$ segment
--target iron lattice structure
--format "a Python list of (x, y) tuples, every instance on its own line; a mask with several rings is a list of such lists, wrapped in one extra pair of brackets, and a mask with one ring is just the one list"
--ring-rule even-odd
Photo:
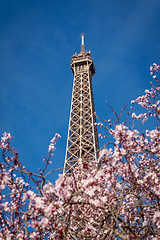
[(97, 158), (97, 154), (99, 147), (98, 139), (97, 128), (95, 124), (96, 120), (94, 113), (95, 112), (94, 105), (92, 86), (92, 78), (95, 73), (95, 69), (93, 61), (90, 55), (90, 51), (85, 53), (84, 40), (84, 36), (82, 33), (82, 39), (81, 52), (72, 56), (71, 67), (74, 77), (70, 116), (68, 134), (66, 153), (65, 159), (64, 170), (64, 175), (70, 175), (75, 167), (78, 163), (80, 161), (90, 162)]

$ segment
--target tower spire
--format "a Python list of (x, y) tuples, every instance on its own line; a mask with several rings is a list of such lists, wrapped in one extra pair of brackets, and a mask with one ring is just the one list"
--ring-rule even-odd
[(66, 154), (64, 168), (64, 175), (70, 176), (77, 165), (81, 162), (85, 162), (85, 163), (93, 161), (97, 158), (97, 154), (99, 146), (98, 142), (98, 138), (97, 129), (95, 122), (96, 122), (96, 118), (94, 114), (95, 110), (94, 109), (94, 103), (92, 87), (92, 78), (95, 72), (94, 62), (90, 56), (90, 52), (85, 52), (84, 45), (84, 34), (81, 34), (82, 41), (81, 48), (81, 53), (72, 56), (71, 67), (74, 77), (72, 96), (70, 115), (68, 131), (68, 137), (67, 141)]
[(81, 34), (81, 53), (85, 52), (85, 48), (84, 41), (85, 34)]

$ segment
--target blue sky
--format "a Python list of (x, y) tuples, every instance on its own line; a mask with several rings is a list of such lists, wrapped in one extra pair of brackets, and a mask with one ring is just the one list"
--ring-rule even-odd
[(154, 61), (159, 65), (160, 42), (160, 0), (84, 0), (79, 1), (65, 0), (33, 0), (9, 0), (1, 1), (0, 2), (0, 111), (1, 115), (0, 120), (0, 135), (5, 131), (10, 132), (14, 137), (14, 145), (19, 154), (23, 164), (34, 171), (42, 166), (42, 158), (47, 155), (49, 142), (57, 131), (62, 137), (57, 144), (51, 168), (63, 167), (65, 154), (73, 80), (73, 76), (70, 67), (71, 58), (74, 53), (80, 51), (80, 33), (86, 33), (85, 44), (87, 50), (91, 50), (91, 55), (95, 63), (96, 73), (93, 79), (93, 89), (96, 112), (103, 119), (108, 119), (110, 115), (105, 103), (106, 99), (118, 112), (125, 102), (129, 104), (131, 100), (136, 98), (138, 94), (142, 94), (149, 85), (151, 78), (149, 74), (149, 67)]

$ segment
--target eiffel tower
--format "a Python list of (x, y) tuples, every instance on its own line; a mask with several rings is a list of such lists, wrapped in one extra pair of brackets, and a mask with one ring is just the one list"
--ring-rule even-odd
[(64, 166), (64, 175), (71, 176), (72, 172), (75, 167), (80, 161), (84, 162), (88, 162), (92, 161), (97, 158), (98, 151), (99, 147), (97, 131), (97, 128), (95, 124), (96, 120), (94, 113), (95, 112), (94, 105), (92, 86), (92, 78), (95, 73), (95, 69), (93, 61), (90, 56), (90, 52), (85, 52), (84, 38), (84, 34), (81, 34), (81, 53), (72, 55), (72, 60), (70, 65), (74, 76), (74, 80), (70, 113), (67, 144), (66, 151), (65, 161)]

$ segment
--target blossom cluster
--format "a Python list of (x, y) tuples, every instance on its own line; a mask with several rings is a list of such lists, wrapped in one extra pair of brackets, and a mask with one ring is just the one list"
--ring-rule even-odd
[(9, 133), (4, 132), (3, 135), (3, 137), (1, 137), (0, 147), (3, 149), (7, 149), (9, 147), (9, 143), (11, 139), (11, 134)]
[(154, 64), (150, 66), (150, 72), (153, 78), (156, 78), (155, 72), (158, 72), (160, 70), (160, 66), (155, 63), (152, 63)]
[(54, 151), (55, 149), (55, 145), (57, 140), (61, 137), (60, 134), (56, 133), (55, 135), (50, 142), (49, 149), (48, 147), (48, 152), (50, 152), (50, 153)]

